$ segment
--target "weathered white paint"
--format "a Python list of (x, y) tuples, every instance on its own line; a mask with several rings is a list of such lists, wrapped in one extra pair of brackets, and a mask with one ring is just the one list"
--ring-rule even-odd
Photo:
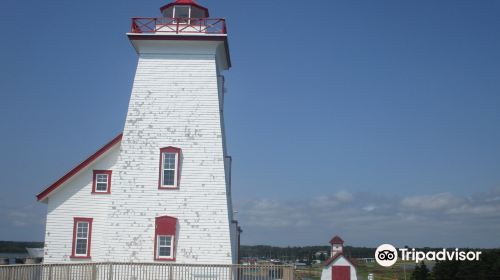
[(335, 266), (349, 266), (350, 268), (350, 279), (353, 280), (357, 280), (356, 269), (350, 262), (346, 260), (344, 256), (339, 256), (336, 260), (327, 266), (323, 268), (321, 278), (321, 280), (334, 280), (336, 279), (332, 279), (332, 267)]
[[(44, 257), (44, 263), (68, 262), (72, 253), (73, 221), (74, 217), (93, 217), (92, 243), (91, 254), (93, 256), (92, 260), (102, 260), (102, 255), (103, 249), (106, 245), (105, 234), (107, 230), (108, 211), (110, 203), (111, 196), (102, 194), (91, 194), (92, 190), (92, 182), (93, 170), (111, 170), (115, 165), (120, 149), (118, 144), (85, 169), (80, 172), (60, 187), (49, 197), (48, 202), (46, 225)], [(114, 170), (112, 177), (111, 190), (113, 193), (114, 187), (113, 180), (116, 175)]]
[[(228, 67), (223, 42), (199, 41), (140, 41), (132, 42), (139, 54), (139, 59), (121, 143), (62, 186), (48, 198), (45, 263), (104, 261), (153, 262), (154, 258), (154, 244), (155, 217), (167, 215), (178, 218), (176, 242), (176, 263), (235, 264), (236, 229), (232, 224), (232, 207), (230, 195), (230, 167), (226, 159), (224, 128), (222, 117), (223, 91), (219, 73)], [(174, 146), (182, 149), (180, 189), (158, 190), (160, 147)], [(73, 217), (93, 217), (91, 260), (70, 259), (73, 233)], [(92, 194), (92, 169), (112, 169), (111, 195)]]

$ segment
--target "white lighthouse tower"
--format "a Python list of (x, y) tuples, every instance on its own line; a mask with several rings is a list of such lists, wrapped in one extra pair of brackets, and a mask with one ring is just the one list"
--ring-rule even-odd
[(231, 162), (226, 149), (223, 117), (224, 89), (223, 71), (231, 67), (225, 23), (224, 19), (210, 19), (208, 9), (191, 0), (179, 0), (161, 7), (162, 16), (157, 18), (133, 18), (131, 32), (126, 34), (139, 57), (123, 133), (37, 196), (39, 200), (48, 204), (45, 257), (46, 263), (93, 261), (200, 263), (207, 264), (235, 264), (238, 257), (239, 228), (233, 217), (230, 176)]

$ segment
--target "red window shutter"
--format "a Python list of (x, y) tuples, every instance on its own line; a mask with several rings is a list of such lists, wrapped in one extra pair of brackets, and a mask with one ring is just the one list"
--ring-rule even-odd
[(175, 236), (176, 232), (177, 219), (173, 217), (167, 216), (163, 216), (161, 217), (157, 217), (156, 220), (156, 235), (168, 235)]

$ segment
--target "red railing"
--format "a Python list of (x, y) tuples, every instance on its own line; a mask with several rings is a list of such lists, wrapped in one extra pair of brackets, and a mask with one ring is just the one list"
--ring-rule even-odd
[(226, 34), (226, 26), (225, 19), (195, 18), (132, 18), (131, 31), (133, 33), (167, 33), (182, 34), (186, 33), (203, 34)]

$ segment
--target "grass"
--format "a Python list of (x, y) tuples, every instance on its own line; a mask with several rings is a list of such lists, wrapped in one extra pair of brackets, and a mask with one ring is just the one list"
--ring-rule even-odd
[[(358, 280), (366, 280), (369, 273), (373, 273), (374, 279), (381, 280), (397, 280), (410, 279), (413, 267), (410, 263), (406, 263), (406, 279), (405, 276), (405, 269), (404, 262), (398, 262), (393, 266), (389, 268), (382, 267), (375, 263), (363, 263), (359, 262), (356, 267), (357, 271), (357, 276)], [(300, 268), (296, 269), (295, 274), (296, 278), (299, 279), (306, 278), (314, 280), (318, 280), (321, 278), (321, 274), (323, 266), (318, 264), (310, 267), (304, 268)], [(412, 267), (411, 269), (407, 267)]]

